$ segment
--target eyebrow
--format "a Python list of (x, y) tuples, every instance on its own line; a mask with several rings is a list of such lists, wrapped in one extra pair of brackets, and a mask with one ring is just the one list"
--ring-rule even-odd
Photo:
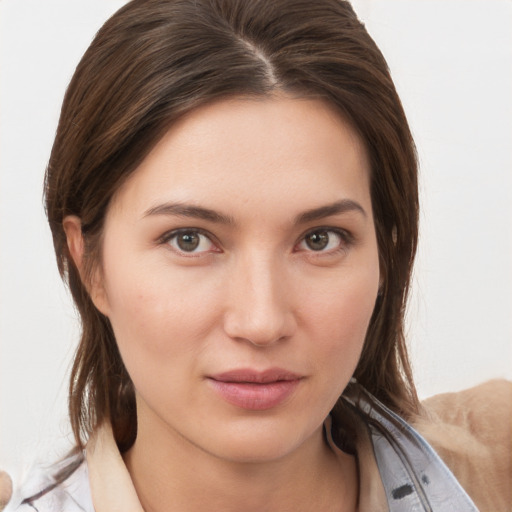
[(234, 225), (235, 223), (233, 218), (222, 214), (211, 209), (182, 203), (165, 203), (148, 209), (144, 214), (144, 217), (156, 215), (163, 215), (176, 216), (201, 219), (221, 224)]
[(326, 217), (332, 216), (349, 212), (359, 212), (365, 217), (367, 216), (366, 212), (362, 206), (355, 201), (348, 199), (342, 199), (344, 200), (337, 201), (331, 204), (308, 210), (299, 214), (295, 219), (295, 224), (303, 224), (322, 219)]
[[(230, 216), (225, 215), (211, 209), (184, 203), (166, 203), (150, 208), (144, 213), (143, 217), (158, 215), (176, 216), (201, 219), (216, 223), (228, 225), (235, 225), (234, 219)], [(343, 199), (327, 205), (305, 211), (297, 215), (294, 220), (295, 224), (303, 224), (322, 219), (327, 217), (355, 211), (360, 213), (366, 218), (366, 212), (360, 204), (352, 200), (347, 199)]]

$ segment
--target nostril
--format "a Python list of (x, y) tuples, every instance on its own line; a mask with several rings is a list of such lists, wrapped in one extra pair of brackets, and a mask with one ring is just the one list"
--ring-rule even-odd
[(246, 341), (256, 346), (263, 346), (272, 345), (282, 341), (292, 336), (295, 331), (295, 321), (293, 317), (290, 313), (286, 313), (278, 315), (274, 314), (273, 318), (263, 316), (259, 318), (255, 316), (246, 317), (232, 312), (225, 320), (225, 331), (231, 338)]

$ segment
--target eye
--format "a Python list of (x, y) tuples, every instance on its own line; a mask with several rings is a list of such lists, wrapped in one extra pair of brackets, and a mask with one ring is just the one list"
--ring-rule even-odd
[(321, 228), (307, 233), (303, 238), (298, 245), (298, 250), (320, 252), (329, 252), (343, 249), (348, 243), (349, 235), (343, 231)]
[(178, 253), (184, 253), (197, 254), (209, 252), (218, 252), (218, 248), (207, 235), (196, 229), (182, 229), (171, 232), (162, 239), (162, 242), (167, 244)]

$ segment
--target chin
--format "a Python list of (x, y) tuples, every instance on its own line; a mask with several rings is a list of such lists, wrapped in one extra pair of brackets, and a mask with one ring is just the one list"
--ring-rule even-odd
[[(306, 427), (300, 428), (296, 421), (280, 422), (272, 421), (253, 421), (232, 422), (228, 429), (222, 425), (209, 440), (210, 451), (205, 445), (206, 450), (217, 457), (239, 463), (262, 463), (282, 459), (313, 438), (315, 430)], [(211, 432), (214, 432), (213, 425)]]
[(251, 464), (266, 463), (281, 459), (290, 453), (294, 451), (295, 446), (289, 446), (281, 440), (278, 441), (274, 440), (269, 442), (265, 441), (258, 442), (256, 439), (251, 442), (243, 442), (231, 440), (226, 446), (216, 446), (214, 452), (211, 452), (214, 456), (234, 463), (247, 464)]

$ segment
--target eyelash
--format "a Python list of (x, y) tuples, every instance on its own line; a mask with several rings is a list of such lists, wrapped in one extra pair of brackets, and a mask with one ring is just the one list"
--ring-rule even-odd
[[(316, 251), (312, 249), (299, 250), (296, 252), (306, 252), (315, 257), (319, 257), (337, 254), (342, 251), (346, 251), (354, 242), (354, 238), (351, 233), (343, 229), (325, 226), (319, 226), (304, 233), (294, 247), (294, 251), (300, 245), (305, 242), (306, 238), (314, 234), (323, 233), (335, 234), (341, 240), (339, 246), (328, 251), (320, 250)], [(170, 242), (175, 238), (182, 234), (196, 234), (206, 237), (212, 245), (218, 247), (218, 243), (215, 238), (208, 232), (200, 228), (179, 228), (166, 233), (158, 239), (158, 243), (163, 245), (167, 244), (170, 246)], [(213, 252), (223, 252), (219, 249), (212, 251), (201, 251), (196, 253), (192, 251), (183, 251), (176, 247), (170, 247), (175, 252), (186, 257), (198, 257)]]

